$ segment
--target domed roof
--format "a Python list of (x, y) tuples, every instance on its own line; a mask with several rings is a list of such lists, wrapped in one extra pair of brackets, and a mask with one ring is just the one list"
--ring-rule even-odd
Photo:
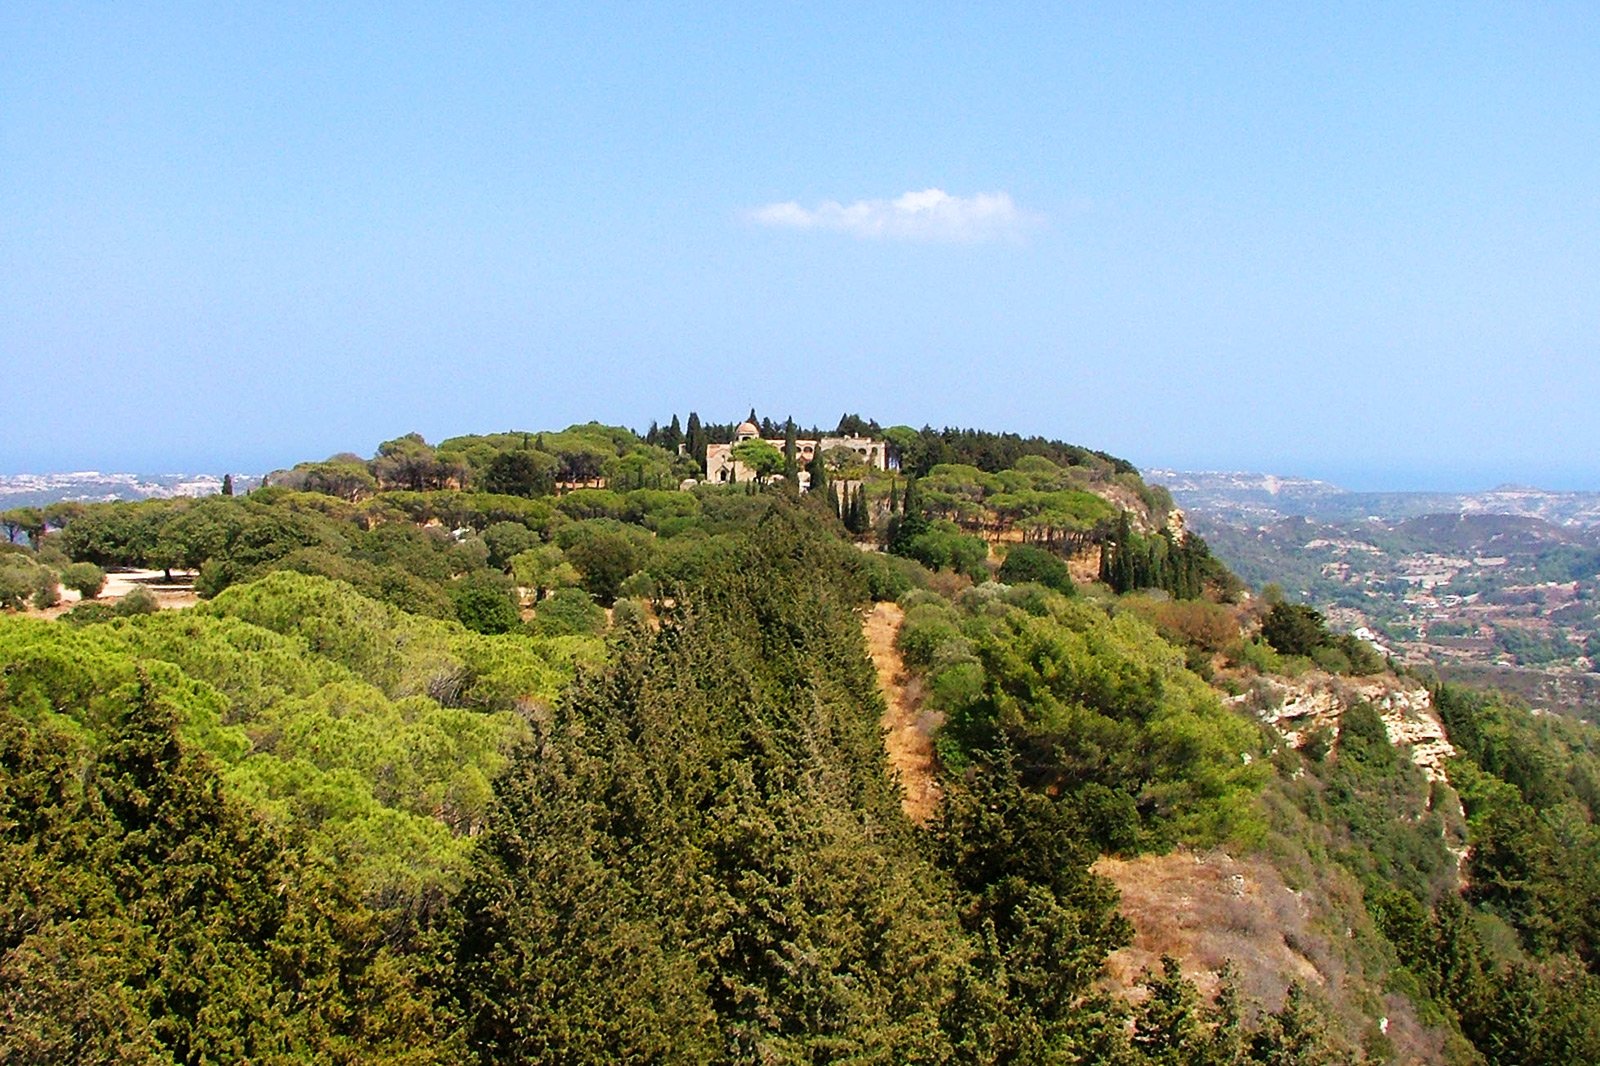
[(748, 436), (759, 436), (759, 428), (755, 423), (748, 421), (744, 421), (737, 427), (736, 434), (741, 437)]

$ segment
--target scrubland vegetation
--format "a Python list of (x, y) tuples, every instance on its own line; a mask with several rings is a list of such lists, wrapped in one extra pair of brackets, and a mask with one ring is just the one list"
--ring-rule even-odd
[[(707, 443), (733, 434), (693, 418), (640, 436), (613, 427), (385, 443), (369, 461), (346, 455), (280, 472), (249, 496), (46, 508), (0, 563), (13, 611), (64, 584), (87, 598), (58, 619), (0, 618), (0, 1058), (17, 1062), (329, 1062), (1572, 1063), (1600, 1061), (1600, 737), (1591, 726), (1540, 718), (1497, 696), (1439, 687), (1435, 704), (1458, 750), (1446, 781), (1429, 781), (1364, 703), (1296, 749), (1229, 697), (1260, 673), (1378, 675), (1387, 665), (1308, 609), (1251, 597), (1126, 462), (1070, 445), (974, 431), (883, 429), (848, 415), (840, 431), (878, 432), (894, 445), (896, 471), (817, 465), (810, 494), (796, 493), (792, 454), (758, 486), (681, 488)], [(1301, 895), (1308, 978), (1275, 993), (1224, 971), (1208, 996), (1169, 958), (1129, 997), (1103, 981), (1103, 962), (1132, 935), (1096, 859), (1178, 852), (1248, 855)], [(942, 802), (926, 826), (907, 821), (882, 751), (882, 697), (862, 643), (860, 611), (876, 599), (900, 604), (899, 654), (934, 716)], [(193, 572), (199, 606), (159, 612), (93, 600), (106, 568), (135, 565)]]

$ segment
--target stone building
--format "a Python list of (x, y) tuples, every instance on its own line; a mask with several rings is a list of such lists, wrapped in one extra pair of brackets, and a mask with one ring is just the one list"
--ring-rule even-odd
[[(854, 436), (828, 436), (818, 439), (796, 439), (796, 463), (800, 467), (799, 478), (802, 489), (809, 487), (809, 474), (805, 469), (819, 452), (825, 454), (833, 448), (846, 448), (855, 453), (861, 462), (869, 468), (881, 470), (889, 469), (886, 441)], [(747, 421), (737, 426), (735, 442), (708, 444), (705, 458), (706, 482), (714, 484), (744, 483), (754, 480), (755, 474), (731, 457), (731, 451), (738, 443), (759, 438), (759, 429), (754, 423)], [(786, 448), (786, 441), (780, 438), (766, 441), (781, 452)]]

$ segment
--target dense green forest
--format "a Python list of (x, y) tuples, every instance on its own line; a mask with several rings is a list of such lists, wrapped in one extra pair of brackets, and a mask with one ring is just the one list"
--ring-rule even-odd
[[(694, 486), (704, 445), (734, 435), (693, 415), (641, 434), (597, 425), (426, 442), (416, 435), (276, 473), (249, 495), (123, 504), (63, 504), (12, 518), (25, 538), (0, 557), (0, 895), (0, 1060), (11, 1062), (323, 1062), (1576, 1063), (1600, 1061), (1600, 733), (1488, 694), (1435, 685), (1432, 700), (1457, 750), (1444, 781), (1425, 777), (1366, 702), (1296, 747), (1249, 710), (1255, 678), (1384, 677), (1385, 664), (1302, 608), (1260, 601), (1168, 516), (1171, 501), (1119, 459), (1068, 444), (977, 431), (887, 428), (848, 414), (838, 428), (889, 440), (891, 469), (820, 468), (807, 495), (781, 477), (762, 485)], [(1337, 937), (1287, 988), (1255, 989), (1244, 958), (1207, 979), (1167, 957), (1126, 988), (1108, 978), (1107, 959), (1136, 933), (1097, 859), (1233, 854), (1271, 865)], [(930, 820), (908, 819), (883, 746), (884, 697), (863, 639), (862, 616), (877, 602), (901, 611), (896, 651), (930, 721), (939, 803)], [(148, 594), (101, 600), (106, 571), (133, 565), (193, 577), (196, 606), (160, 611)], [(817, 431), (763, 420), (772, 438)], [(1416, 1031), (1388, 1030), (1398, 1010)]]

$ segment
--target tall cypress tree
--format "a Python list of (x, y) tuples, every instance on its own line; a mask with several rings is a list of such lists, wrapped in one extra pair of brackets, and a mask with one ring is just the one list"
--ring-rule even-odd
[(787, 419), (785, 427), (784, 461), (784, 475), (787, 487), (795, 487), (797, 483), (798, 468), (797, 457), (797, 439), (795, 423), (792, 416)]
[(703, 474), (705, 470), (707, 437), (698, 414), (691, 411), (688, 417), (686, 435), (686, 449), (690, 458)]
[(901, 503), (901, 514), (898, 521), (892, 523), (889, 530), (888, 549), (893, 554), (907, 555), (912, 540), (929, 529), (927, 517), (921, 513), (920, 494), (915, 477), (908, 477)]
[(829, 492), (829, 484), (825, 466), (819, 449), (814, 455), (807, 468), (810, 475), (809, 492)]

